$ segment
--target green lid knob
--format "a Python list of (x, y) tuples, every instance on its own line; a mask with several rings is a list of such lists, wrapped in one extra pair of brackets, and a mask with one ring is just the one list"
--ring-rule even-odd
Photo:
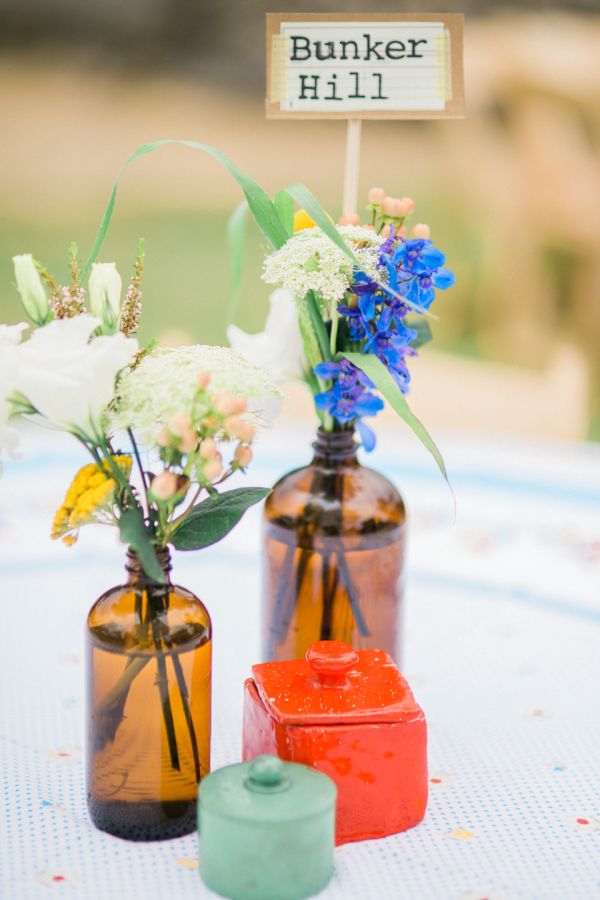
[(263, 755), (256, 758), (251, 764), (249, 768), (249, 776), (246, 782), (246, 787), (250, 790), (261, 792), (265, 791), (282, 790), (287, 788), (290, 785), (284, 775), (284, 766), (281, 760), (275, 756), (267, 755)]

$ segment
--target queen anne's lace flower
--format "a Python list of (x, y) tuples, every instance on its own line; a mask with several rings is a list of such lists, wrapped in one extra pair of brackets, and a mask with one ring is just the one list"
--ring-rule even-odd
[(147, 356), (135, 367), (124, 373), (119, 382), (117, 399), (108, 416), (109, 430), (130, 428), (153, 434), (162, 426), (166, 426), (173, 417), (191, 409), (197, 396), (199, 372), (210, 372), (210, 390), (224, 390), (246, 399), (250, 410), (271, 417), (274, 405), (281, 398), (278, 389), (265, 371), (249, 362), (240, 354), (228, 348), (203, 345), (194, 345), (175, 348), (159, 348)]
[[(310, 228), (299, 232), (265, 260), (262, 278), (265, 282), (285, 287), (300, 300), (310, 291), (314, 291), (324, 301), (334, 303), (343, 299), (353, 282), (353, 264), (349, 257), (318, 228)], [(384, 274), (380, 267), (378, 248), (384, 240), (374, 232), (361, 226), (338, 226), (338, 231), (352, 247), (363, 272), (373, 280), (381, 278)]]

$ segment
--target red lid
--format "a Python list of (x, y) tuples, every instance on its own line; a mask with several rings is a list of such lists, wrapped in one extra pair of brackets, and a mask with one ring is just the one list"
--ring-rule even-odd
[(372, 649), (356, 651), (348, 644), (335, 641), (319, 641), (308, 649), (305, 660), (291, 660), (255, 665), (252, 670), (257, 689), (263, 703), (273, 717), (281, 723), (300, 724), (351, 724), (373, 722), (398, 722), (422, 715), (408, 684), (386, 651)]

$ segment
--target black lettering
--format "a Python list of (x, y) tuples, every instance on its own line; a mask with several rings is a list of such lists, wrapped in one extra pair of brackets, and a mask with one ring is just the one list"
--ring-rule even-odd
[[(299, 99), (307, 99), (318, 100), (318, 84), (320, 77), (319, 75), (300, 75), (300, 92)], [(307, 96), (306, 91), (312, 91), (312, 97)], [(312, 78), (312, 86), (306, 83)]]
[(359, 86), (360, 76), (359, 72), (350, 72), (349, 75), (354, 77), (354, 94), (349, 94), (347, 99), (365, 99), (366, 95), (359, 93)]
[[(334, 42), (325, 42), (323, 46), (323, 43), (318, 40), (315, 44), (315, 55), (318, 60), (322, 60), (335, 59)], [(329, 49), (328, 55), (323, 55), (321, 48), (324, 46)]]
[(378, 90), (377, 94), (373, 95), (370, 99), (375, 100), (380, 100), (389, 99), (389, 97), (382, 95), (382, 73), (373, 73), (373, 77), (378, 81)]
[(405, 54), (405, 45), (402, 41), (394, 40), (387, 43), (385, 50), (386, 55), (390, 59), (402, 59)]
[(341, 50), (340, 59), (344, 60), (350, 58), (346, 54), (346, 48), (350, 45), (352, 45), (354, 49), (354, 54), (353, 59), (356, 60), (360, 59), (360, 56), (357, 42), (353, 40), (340, 40), (340, 46)]
[(372, 44), (371, 43), (371, 38), (370, 34), (363, 34), (363, 37), (366, 38), (366, 46), (364, 58), (365, 61), (369, 61), (371, 58), (371, 54), (373, 54), (375, 59), (383, 60), (385, 56), (378, 52), (377, 47), (381, 47), (383, 45), (383, 41), (378, 41)]
[(326, 100), (342, 100), (342, 98), (337, 95), (337, 74), (333, 74), (330, 80), (326, 84), (331, 87), (331, 95), (323, 97)]
[(415, 52), (417, 45), (422, 44), (427, 44), (427, 39), (409, 39), (408, 42), (411, 46), (411, 53), (407, 54), (407, 58), (423, 58), (424, 54)]
[[(291, 61), (304, 61), (310, 59), (311, 55), (310, 46), (310, 42), (308, 38), (304, 36), (291, 36), (292, 46), (292, 50)], [(299, 51), (303, 51), (306, 55), (298, 55)], [(304, 42), (302, 47), (299, 42)]]

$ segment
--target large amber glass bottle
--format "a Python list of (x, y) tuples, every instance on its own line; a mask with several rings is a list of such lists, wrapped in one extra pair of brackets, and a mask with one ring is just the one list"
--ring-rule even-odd
[(320, 429), (314, 446), (314, 457), (309, 466), (288, 473), (275, 486), (265, 505), (265, 525), (263, 654), (266, 661), (302, 657), (312, 642), (331, 639), (346, 642), (357, 648), (376, 647), (384, 649), (399, 662), (406, 516), (404, 503), (400, 494), (388, 479), (358, 462), (353, 430), (327, 432)]
[(87, 787), (88, 804), (93, 823), (102, 830), (132, 840), (158, 840), (182, 835), (195, 830), (197, 785), (210, 768), (211, 624), (207, 610), (194, 594), (170, 582), (170, 558), (166, 549), (159, 556), (168, 583), (162, 585), (146, 578), (134, 553), (129, 551), (127, 561), (128, 582), (103, 594), (91, 609), (87, 622), (88, 672), (88, 720)]

